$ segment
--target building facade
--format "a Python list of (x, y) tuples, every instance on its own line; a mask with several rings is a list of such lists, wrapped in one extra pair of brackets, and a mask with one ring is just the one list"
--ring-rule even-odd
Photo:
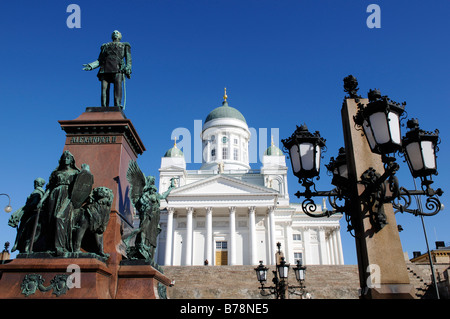
[(203, 165), (197, 170), (187, 170), (183, 152), (175, 145), (162, 157), (160, 170), (159, 190), (162, 194), (168, 188), (173, 177), (177, 186), (161, 205), (161, 215), (160, 220), (161, 232), (158, 238), (157, 261), (159, 265), (257, 265), (261, 259), (266, 264), (275, 264), (275, 254), (277, 250), (277, 242), (281, 243), (287, 262), (293, 264), (299, 259), (305, 264), (344, 264), (340, 232), (339, 215), (334, 215), (329, 218), (316, 219), (309, 217), (302, 212), (300, 205), (289, 203), (286, 157), (274, 143), (265, 151), (260, 169), (252, 169), (249, 164), (249, 149), (250, 133), (245, 117), (236, 109), (229, 106), (225, 94), (223, 104), (210, 112), (204, 122), (201, 135), (203, 154)]

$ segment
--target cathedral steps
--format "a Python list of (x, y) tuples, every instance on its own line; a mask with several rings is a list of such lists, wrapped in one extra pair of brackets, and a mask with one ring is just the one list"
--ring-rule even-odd
[[(257, 281), (254, 269), (256, 266), (246, 266), (163, 266), (164, 274), (175, 281), (175, 285), (167, 290), (168, 298), (177, 299), (250, 299), (273, 298), (273, 296), (264, 297), (260, 295), (259, 289), (260, 285)], [(306, 272), (306, 290), (311, 294), (313, 299), (358, 299), (359, 280), (357, 266), (355, 265), (308, 265)], [(272, 285), (272, 271), (276, 268), (273, 266), (269, 266), (267, 286)], [(289, 281), (290, 285), (298, 285), (291, 267)], [(290, 298), (300, 298), (295, 295), (290, 295)]]
[[(274, 296), (261, 296), (254, 269), (257, 266), (163, 266), (164, 274), (175, 281), (175, 285), (167, 289), (168, 298), (176, 299), (270, 299)], [(306, 289), (314, 299), (358, 299), (359, 279), (357, 265), (307, 265), (305, 285)], [(410, 282), (415, 288), (415, 299), (435, 298), (434, 293), (429, 289), (432, 284), (427, 267), (406, 263)], [(269, 266), (267, 286), (271, 286), (272, 282), (274, 266)], [(298, 285), (291, 267), (288, 281), (292, 285)], [(290, 295), (290, 299), (299, 297), (295, 295)]]

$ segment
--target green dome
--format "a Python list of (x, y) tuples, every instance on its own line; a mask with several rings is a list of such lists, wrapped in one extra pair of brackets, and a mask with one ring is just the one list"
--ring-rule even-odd
[(218, 107), (209, 113), (205, 120), (205, 123), (212, 120), (220, 118), (231, 118), (240, 120), (244, 122), (245, 123), (247, 123), (243, 115), (236, 109), (232, 107), (228, 106), (228, 105), (227, 101), (224, 101), (222, 105), (223, 106)]
[(264, 155), (275, 156), (284, 156), (283, 152), (277, 147), (274, 145), (272, 145), (265, 151)]
[(165, 153), (164, 157), (184, 157), (184, 155), (182, 151), (176, 147), (176, 145), (170, 149)]

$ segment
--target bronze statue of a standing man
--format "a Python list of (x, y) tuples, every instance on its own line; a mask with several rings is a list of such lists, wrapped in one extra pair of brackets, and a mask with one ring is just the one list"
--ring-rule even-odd
[(123, 108), (122, 101), (122, 82), (125, 80), (123, 75), (130, 79), (131, 71), (131, 61), (130, 44), (127, 42), (121, 42), (122, 36), (118, 30), (115, 30), (112, 34), (112, 42), (106, 43), (102, 45), (98, 59), (90, 64), (83, 64), (84, 68), (82, 69), (88, 71), (100, 67), (100, 69), (97, 76), (101, 82), (101, 106), (105, 107), (109, 106), (109, 100), (110, 84), (114, 82), (114, 105)]

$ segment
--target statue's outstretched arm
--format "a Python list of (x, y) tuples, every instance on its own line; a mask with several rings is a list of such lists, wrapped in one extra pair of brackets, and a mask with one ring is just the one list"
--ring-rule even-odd
[(174, 185), (175, 178), (172, 178), (171, 180), (171, 184), (166, 192), (165, 192), (161, 195), (160, 195), (162, 200), (163, 199), (165, 200), (168, 196), (173, 188), (175, 188), (175, 183)]
[(103, 44), (100, 49), (100, 51), (98, 59), (95, 61), (87, 64), (83, 64), (84, 67), (83, 70), (88, 71), (98, 68), (100, 66), (100, 62), (99, 61), (103, 59), (104, 55), (104, 52), (106, 45), (107, 44)]
[(83, 70), (88, 71), (92, 70), (99, 67), (99, 61), (97, 60), (88, 64), (83, 64), (84, 67)]

